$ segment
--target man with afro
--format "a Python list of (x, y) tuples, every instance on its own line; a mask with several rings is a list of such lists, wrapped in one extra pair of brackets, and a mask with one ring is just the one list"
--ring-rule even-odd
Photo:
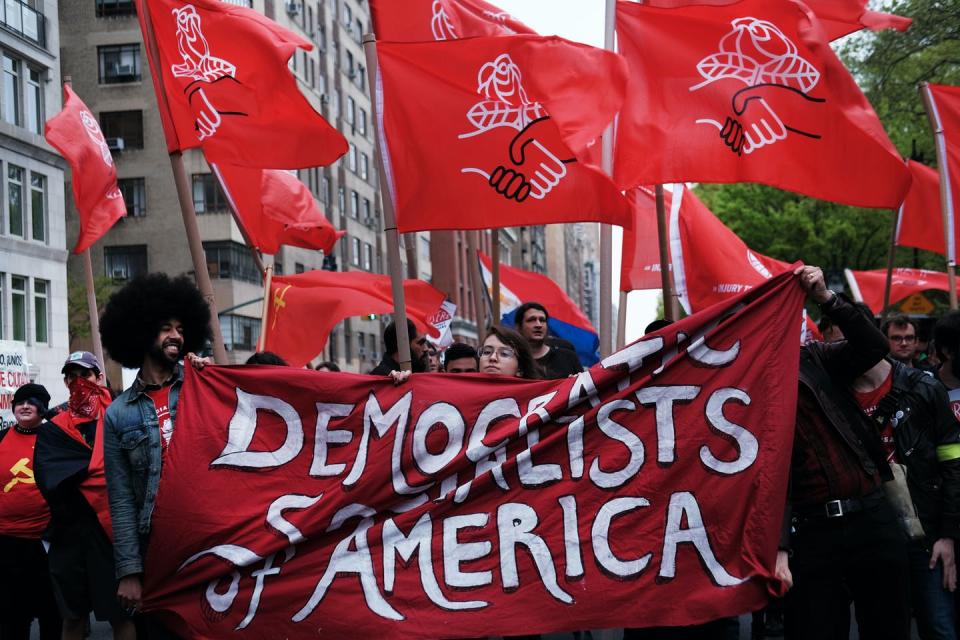
[(113, 526), (115, 570), (119, 583), (117, 595), (122, 605), (133, 614), (140, 607), (143, 566), (162, 463), (172, 437), (183, 374), (181, 360), (185, 357), (198, 369), (206, 362), (195, 355), (209, 338), (210, 311), (206, 301), (191, 279), (185, 276), (170, 279), (166, 274), (155, 273), (135, 278), (110, 298), (100, 320), (102, 343), (111, 358), (127, 368), (139, 368), (137, 379), (107, 409), (104, 425), (104, 458), (110, 510)]

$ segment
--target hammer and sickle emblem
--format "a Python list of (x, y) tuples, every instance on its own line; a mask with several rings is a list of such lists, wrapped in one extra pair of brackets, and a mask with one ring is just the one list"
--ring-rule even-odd
[[(3, 488), (4, 493), (10, 492), (15, 485), (19, 483), (30, 484), (36, 484), (33, 470), (28, 467), (29, 458), (22, 458), (10, 468), (10, 473), (14, 476)], [(25, 474), (22, 476), (18, 475), (21, 473)]]
[(286, 307), (286, 303), (284, 297), (287, 291), (292, 285), (288, 285), (281, 290), (277, 289), (274, 293), (273, 304), (274, 309), (273, 316), (273, 322), (270, 329), (274, 329), (276, 324), (279, 313), (281, 309)]

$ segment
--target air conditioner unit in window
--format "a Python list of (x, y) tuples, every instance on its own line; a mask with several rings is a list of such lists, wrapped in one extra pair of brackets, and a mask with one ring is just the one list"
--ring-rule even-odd
[(358, 355), (360, 359), (365, 359), (366, 357), (366, 349), (363, 347), (359, 347), (358, 351)]
[(300, 14), (301, 8), (300, 4), (296, 2), (292, 2), (288, 1), (286, 4), (286, 11), (288, 15), (295, 16)]
[(381, 358), (380, 353), (375, 351), (371, 353), (371, 361), (375, 362), (379, 362)]
[(371, 227), (374, 226), (375, 220), (374, 222), (374, 217), (368, 216), (363, 219), (363, 223), (367, 226)]
[(114, 74), (117, 76), (134, 76), (133, 65), (117, 65), (114, 70)]
[(106, 138), (106, 142), (109, 149), (113, 151), (123, 151), (125, 147), (124, 139), (120, 137), (115, 138)]

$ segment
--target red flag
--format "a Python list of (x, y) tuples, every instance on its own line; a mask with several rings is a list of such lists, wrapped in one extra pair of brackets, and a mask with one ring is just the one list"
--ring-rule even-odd
[[(914, 294), (929, 290), (948, 291), (948, 282), (947, 274), (941, 272), (903, 268), (893, 269), (890, 300), (891, 304), (902, 300)], [(883, 311), (883, 302), (887, 270), (883, 269), (867, 271), (857, 271), (846, 269), (845, 274), (854, 298), (865, 303), (876, 315)]]
[(536, 34), (533, 30), (514, 18), (510, 14), (483, 0), (416, 0), (401, 2), (394, 0), (370, 0), (370, 4), (375, 34), (379, 40), (402, 42), (455, 40), (460, 38), (524, 34)]
[(147, 9), (161, 60), (150, 60), (156, 92), (162, 108), (164, 95), (170, 112), (160, 108), (169, 152), (200, 146), (210, 162), (267, 168), (297, 168), (330, 164), (348, 149), (347, 140), (314, 110), (299, 90), (287, 62), (298, 48), (310, 50), (313, 45), (253, 10), (217, 0), (191, 0), (190, 4), (177, 0), (138, 0), (138, 13), (146, 43), (152, 38), (142, 13)]
[(874, 11), (867, 9), (868, 0), (804, 0), (805, 4), (813, 10), (827, 34), (828, 39), (832, 41), (865, 28), (876, 31), (888, 29), (894, 29), (904, 33), (912, 24), (912, 19), (907, 17)]
[(615, 178), (622, 187), (689, 181), (722, 183), (757, 182), (844, 204), (891, 209), (899, 206), (909, 186), (910, 175), (865, 97), (829, 45), (825, 31), (810, 9), (796, 0), (745, 0), (722, 6), (691, 5), (669, 10), (623, 1), (617, 3), (617, 30), (622, 51), (630, 63), (631, 80), (626, 103), (619, 119)]
[(940, 186), (939, 177), (936, 170), (912, 160), (907, 163), (913, 177), (910, 189), (905, 200), (899, 209), (896, 236), (896, 245), (919, 248), (941, 254), (945, 254), (944, 229), (940, 197)]
[(674, 190), (670, 212), (670, 245), (675, 286), (680, 300), (688, 313), (695, 313), (721, 301), (727, 300), (748, 290), (789, 269), (790, 263), (774, 259), (752, 251), (735, 233), (728, 228), (686, 187), (678, 185)]
[(588, 145), (600, 135), (621, 105), (626, 81), (626, 66), (618, 55), (554, 37), (512, 36), (508, 38), (474, 38), (440, 43), (378, 44), (386, 177), (396, 208), (398, 230), (405, 232), (433, 229), (471, 229), (579, 221), (601, 221), (628, 227), (630, 206), (606, 175), (582, 161)]
[(791, 322), (801, 310), (804, 296), (794, 277), (789, 275), (645, 338), (573, 378), (528, 381), (484, 374), (415, 374), (400, 387), (383, 378), (285, 368), (217, 367), (187, 371), (177, 420), (191, 427), (176, 430), (166, 454), (144, 572), (144, 607), (179, 636), (190, 638), (388, 638), (395, 640), (500, 636), (607, 627), (676, 626), (699, 624), (763, 607), (777, 581), (774, 568), (786, 492), (796, 407), (800, 328)]
[[(337, 323), (348, 317), (370, 314), (386, 314), (394, 311), (390, 276), (360, 272), (336, 272), (316, 270), (301, 274), (273, 277), (266, 326), (261, 329), (266, 332), (265, 350), (277, 353), (293, 366), (303, 366), (324, 349), (329, 335)], [(404, 284), (408, 317), (422, 330), (438, 337), (439, 333), (429, 321), (439, 310), (445, 299), (445, 295), (427, 283), (419, 280), (406, 280)]]
[(107, 232), (116, 221), (126, 216), (126, 207), (117, 185), (116, 167), (97, 120), (82, 101), (69, 86), (65, 84), (63, 110), (45, 123), (45, 135), (47, 142), (62, 154), (71, 166), (74, 198), (80, 221), (80, 232), (74, 252), (78, 254), (86, 250)]
[[(620, 291), (625, 292), (647, 289), (659, 289), (662, 285), (655, 196), (654, 190), (648, 187), (639, 187), (628, 192), (627, 196), (631, 203), (633, 212), (633, 230), (625, 229), (623, 233)], [(667, 191), (664, 195), (666, 211), (670, 210), (671, 194)]]
[[(923, 89), (927, 94), (932, 120), (936, 123), (935, 130), (943, 133), (936, 136), (938, 164), (941, 178), (944, 182), (945, 201), (942, 206), (947, 220), (946, 228), (957, 229), (956, 211), (960, 210), (960, 87), (954, 86), (927, 84)], [(946, 256), (949, 261), (957, 262), (957, 241), (954, 235), (947, 238)]]
[(231, 203), (252, 246), (268, 254), (276, 254), (281, 244), (331, 252), (336, 242), (346, 232), (336, 230), (323, 214), (308, 188), (295, 176), (285, 171), (256, 169), (211, 163), (211, 167), (219, 180), (225, 195)]

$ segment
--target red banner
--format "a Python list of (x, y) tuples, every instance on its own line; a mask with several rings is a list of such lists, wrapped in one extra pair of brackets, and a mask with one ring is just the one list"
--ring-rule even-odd
[(408, 0), (401, 2), (394, 0), (369, 0), (375, 33), (378, 40), (399, 42), (440, 41), (471, 37), (511, 35), (519, 33), (534, 34), (533, 30), (514, 18), (507, 12), (483, 0)]
[[(896, 303), (914, 294), (929, 290), (948, 291), (948, 278), (946, 273), (918, 269), (898, 268), (893, 270), (891, 286), (890, 304)], [(883, 311), (883, 301), (887, 269), (864, 271), (848, 270), (844, 271), (851, 288), (851, 293), (856, 300), (864, 302), (876, 315)]]
[(382, 89), (382, 136), (386, 183), (396, 206), (397, 228), (403, 232), (437, 229), (477, 229), (581, 221), (599, 221), (622, 226), (630, 225), (629, 205), (607, 175), (590, 163), (589, 149), (621, 107), (626, 84), (626, 64), (614, 53), (553, 37), (517, 36), (420, 43), (378, 43), (379, 83)]
[(72, 90), (69, 85), (65, 85), (63, 110), (45, 124), (45, 137), (48, 143), (59, 151), (71, 166), (71, 178), (75, 204), (80, 222), (80, 231), (74, 253), (82, 253), (109, 231), (115, 223), (126, 215), (126, 206), (117, 184), (117, 171), (110, 151), (97, 121), (83, 102)]
[[(943, 205), (944, 214), (947, 219), (946, 228), (957, 229), (957, 213), (960, 209), (960, 87), (929, 84), (922, 89), (926, 92), (936, 135), (938, 165), (941, 177), (944, 181), (943, 191), (945, 195)], [(946, 256), (949, 261), (957, 261), (957, 246), (955, 237), (947, 237)]]
[(621, 187), (681, 182), (762, 183), (821, 199), (857, 206), (894, 209), (900, 205), (909, 186), (910, 175), (865, 96), (829, 45), (825, 31), (811, 10), (798, 0), (741, 0), (721, 5), (700, 3), (666, 9), (620, 0), (617, 4), (617, 32), (621, 50), (629, 62), (631, 78), (625, 103), (618, 120), (615, 178)]
[(186, 375), (174, 434), (163, 468), (145, 572), (146, 605), (187, 638), (223, 638), (241, 630), (246, 638), (309, 637), (455, 638), (607, 627), (694, 624), (763, 607), (771, 589), (793, 439), (803, 293), (791, 275), (785, 274), (747, 293), (643, 338), (576, 377), (555, 381), (526, 381), (482, 374), (416, 374), (400, 386), (368, 376), (261, 367), (212, 367)]
[[(945, 255), (944, 228), (940, 196), (940, 183), (937, 171), (923, 164), (911, 160), (907, 163), (913, 177), (910, 189), (898, 212), (898, 218), (896, 234), (896, 245), (914, 247)], [(954, 229), (955, 239), (958, 230)]]
[[(647, 187), (640, 187), (627, 193), (628, 199), (631, 203), (633, 211), (633, 229), (623, 229), (620, 292), (649, 289), (658, 289), (662, 287), (655, 195), (654, 189)], [(671, 195), (668, 190), (664, 196), (666, 212), (670, 210)]]

